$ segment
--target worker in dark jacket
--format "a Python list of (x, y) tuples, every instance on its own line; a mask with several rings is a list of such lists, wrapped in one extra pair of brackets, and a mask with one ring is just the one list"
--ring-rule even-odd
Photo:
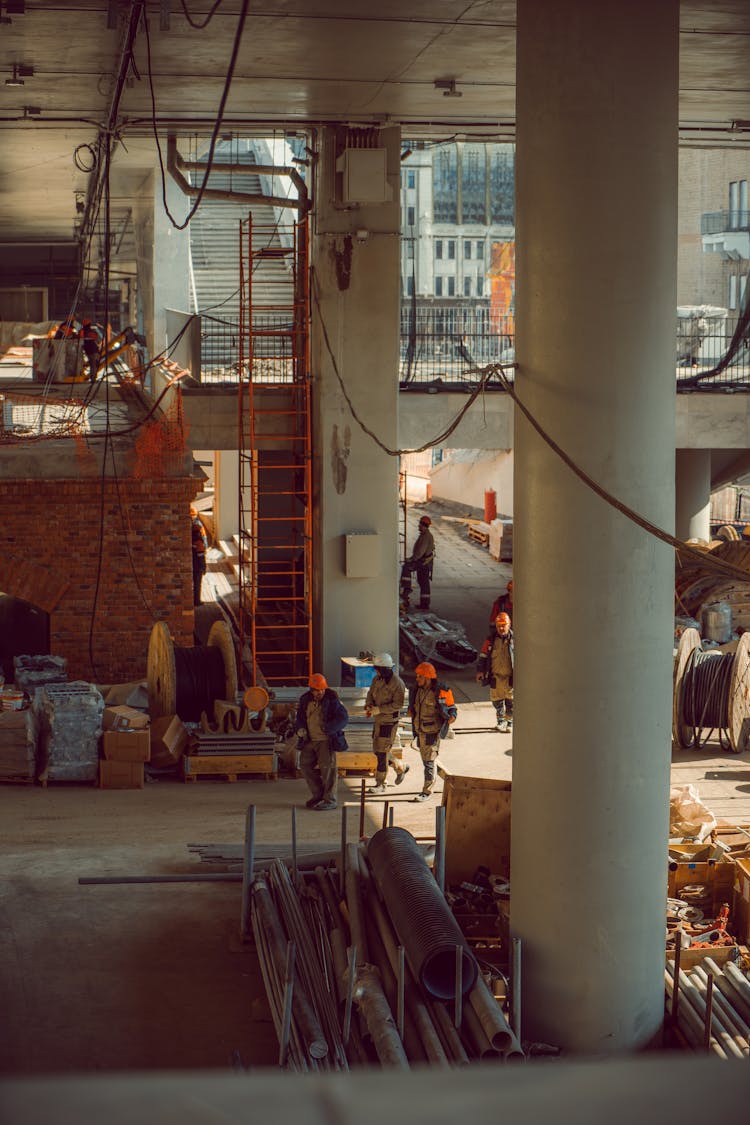
[(373, 749), (377, 762), (374, 785), (369, 793), (385, 793), (389, 764), (396, 773), (395, 785), (400, 785), (410, 767), (393, 755), (392, 750), (398, 735), (399, 714), (404, 703), (406, 691), (405, 685), (395, 670), (392, 656), (388, 653), (381, 653), (372, 657), (376, 675), (368, 690), (365, 702), (365, 714), (373, 719)]
[(438, 682), (436, 669), (431, 663), (423, 662), (415, 668), (417, 688), (411, 695), (408, 712), (411, 718), (416, 745), (422, 758), (424, 773), (423, 791), (415, 797), (415, 801), (426, 801), (432, 792), (435, 782), (436, 763), (441, 738), (445, 737), (449, 727), (457, 718), (457, 710), (452, 691), (445, 684)]
[(498, 595), (493, 604), (489, 619), (489, 623), (491, 634), (494, 634), (494, 628), (497, 616), (502, 612), (508, 613), (512, 620), (513, 614), (513, 579), (509, 579), (505, 593)]
[(490, 687), (490, 699), (494, 705), (498, 730), (507, 733), (512, 727), (513, 693), (514, 642), (510, 616), (505, 611), (497, 615), (494, 628), (483, 644), (478, 662), (476, 681)]
[(423, 515), (419, 522), (419, 534), (411, 554), (403, 563), (400, 579), (401, 583), (401, 600), (403, 608), (407, 609), (409, 605), (409, 599), (412, 591), (411, 574), (416, 572), (420, 593), (420, 609), (426, 610), (430, 607), (431, 583), (435, 550), (434, 538), (430, 530), (431, 521), (429, 516)]
[(328, 687), (325, 677), (319, 673), (313, 673), (308, 680), (309, 689), (300, 698), (297, 709), (295, 727), (300, 746), (300, 768), (312, 794), (305, 807), (321, 811), (331, 810), (337, 807), (336, 791), (337, 787), (337, 752), (347, 750), (347, 742), (343, 732), (349, 717), (345, 707), (334, 690)]
[(97, 376), (100, 354), (100, 338), (90, 319), (83, 318), (80, 336), (83, 342), (83, 349), (88, 361), (90, 372), (89, 377), (91, 382), (95, 381)]
[(202, 579), (206, 571), (206, 555), (208, 544), (208, 540), (204, 526), (195, 507), (190, 506), (193, 586), (193, 603), (195, 607), (201, 604), (201, 591)]

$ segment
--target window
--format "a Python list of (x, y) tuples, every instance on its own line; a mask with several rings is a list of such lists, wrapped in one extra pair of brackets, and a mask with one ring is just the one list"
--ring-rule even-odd
[(730, 182), (729, 187), (729, 228), (736, 228), (738, 224), (739, 196), (739, 186), (738, 182)]
[(478, 275), (476, 279), (476, 293), (479, 298), (483, 295), (484, 282), (484, 278), (482, 275)]
[(464, 259), (471, 259), (472, 255), (472, 243), (469, 239), (464, 242)]
[(451, 297), (455, 296), (455, 279), (452, 275), (447, 278), (447, 296)]
[(486, 192), (486, 147), (481, 144), (464, 144), (462, 148), (461, 159), (462, 222), (485, 224), (487, 217)]
[(455, 259), (455, 240), (449, 239), (447, 242), (447, 256), (449, 260)]
[(468, 277), (464, 278), (463, 286), (464, 296), (471, 297), (471, 291), (472, 287), (471, 282), (471, 278)]
[(433, 216), (435, 222), (457, 223), (458, 219), (458, 157), (456, 144), (451, 144), (436, 150), (433, 161)]
[(443, 280), (442, 276), (435, 276), (435, 295), (440, 298), (443, 294)]
[(477, 241), (476, 246), (476, 255), (477, 260), (484, 260), (484, 241)]
[(746, 230), (750, 225), (750, 216), (748, 212), (749, 203), (748, 202), (748, 180), (741, 180), (739, 183), (739, 226)]
[(443, 240), (438, 238), (435, 242), (435, 254), (436, 260), (442, 260), (443, 256)]
[(408, 276), (406, 279), (406, 295), (410, 297), (414, 296), (414, 280), (413, 276)]
[(407, 189), (414, 189), (416, 186), (416, 175), (415, 171), (407, 171)]
[(415, 209), (412, 205), (407, 208), (407, 227), (414, 227), (415, 223)]
[(514, 223), (514, 145), (491, 145), (490, 152), (490, 183), (491, 223)]
[(408, 239), (405, 244), (406, 252), (406, 258), (413, 261), (415, 254), (414, 243), (414, 239)]
[(728, 283), (728, 309), (735, 309), (737, 306), (737, 275), (729, 275)]

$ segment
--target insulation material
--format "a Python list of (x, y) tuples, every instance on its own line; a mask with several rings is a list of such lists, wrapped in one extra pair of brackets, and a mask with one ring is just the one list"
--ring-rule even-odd
[(46, 685), (37, 691), (33, 705), (39, 719), (39, 731), (37, 771), (39, 777), (47, 780), (72, 781), (95, 781), (98, 776), (99, 744), (102, 728), (103, 697), (94, 685), (79, 680), (65, 685)]
[(63, 657), (47, 655), (19, 655), (13, 657), (15, 683), (18, 688), (31, 692), (34, 688), (51, 683), (64, 683), (67, 679), (67, 660)]

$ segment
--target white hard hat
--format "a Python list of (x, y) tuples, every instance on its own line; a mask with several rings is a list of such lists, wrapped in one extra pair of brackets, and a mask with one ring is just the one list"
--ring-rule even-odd
[(381, 653), (373, 656), (373, 664), (375, 667), (394, 668), (394, 661), (390, 654), (386, 653)]

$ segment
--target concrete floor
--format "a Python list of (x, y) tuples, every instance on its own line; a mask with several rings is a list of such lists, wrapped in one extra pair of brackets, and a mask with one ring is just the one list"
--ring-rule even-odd
[[(298, 838), (339, 846), (340, 814), (301, 810), (308, 793), (302, 779), (275, 782), (202, 782), (192, 785), (162, 779), (136, 791), (103, 791), (79, 785), (36, 787), (0, 786), (0, 820), (4, 847), (0, 863), (0, 1073), (18, 1076), (100, 1071), (227, 1069), (238, 1060), (248, 1068), (275, 1064), (277, 1047), (253, 954), (238, 941), (240, 890), (239, 883), (79, 886), (78, 877), (205, 872), (208, 868), (186, 849), (189, 843), (241, 843), (247, 805), (256, 804), (258, 842), (289, 844), (292, 807), (298, 807)], [(480, 645), (491, 604), (512, 571), (457, 533), (461, 525), (441, 521), (434, 505), (438, 550), (433, 597), (435, 613), (464, 622), (470, 642)], [(471, 668), (445, 674), (460, 702), (456, 736), (441, 747), (441, 759), (448, 772), (477, 776), (512, 777), (512, 737), (490, 730), (494, 713)], [(718, 819), (750, 824), (750, 754), (728, 755), (713, 743), (699, 752), (673, 752), (673, 783), (693, 783)], [(433, 800), (422, 805), (410, 801), (420, 787), (421, 767), (415, 751), (405, 750), (412, 770), (403, 787), (388, 790), (397, 823), (422, 836), (433, 832), (442, 783)], [(366, 835), (382, 825), (383, 800), (367, 800)], [(341, 779), (339, 801), (359, 802), (360, 780)], [(349, 839), (357, 838), (358, 815), (349, 815)]]

